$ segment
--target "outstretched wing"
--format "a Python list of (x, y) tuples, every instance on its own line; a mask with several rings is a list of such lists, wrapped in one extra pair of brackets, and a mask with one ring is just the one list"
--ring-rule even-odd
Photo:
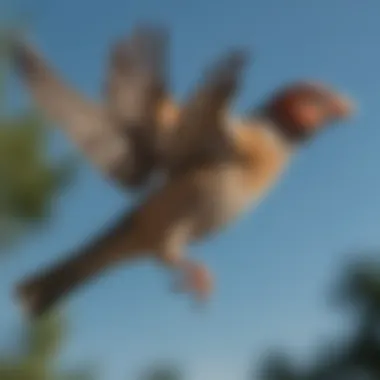
[(50, 66), (39, 52), (26, 42), (19, 40), (13, 42), (12, 54), (14, 66), (36, 103), (45, 115), (60, 126), (88, 159), (107, 177), (125, 187), (141, 184), (141, 160), (136, 155), (137, 148), (131, 136), (124, 135), (118, 125), (110, 116), (105, 106), (98, 105), (91, 101), (75, 90)]
[(20, 40), (13, 42), (12, 56), (15, 68), (27, 87), (33, 99), (46, 116), (58, 124), (77, 145), (85, 156), (107, 176), (117, 181), (120, 180), (117, 169), (121, 162), (125, 163), (128, 155), (129, 148), (126, 141), (123, 141), (112, 126), (107, 118), (104, 108), (87, 99), (65, 82), (45, 60), (41, 54), (29, 44)]
[(228, 52), (208, 68), (200, 83), (182, 109), (179, 118), (178, 123), (162, 153), (164, 164), (168, 170), (169, 177), (175, 175), (190, 166), (212, 160), (226, 159), (231, 152), (231, 139), (226, 124), (226, 119), (228, 107), (239, 87), (243, 71), (248, 61), (248, 55), (246, 51), (241, 49)]
[(131, 36), (121, 39), (112, 47), (111, 52), (105, 90), (105, 104), (108, 114), (116, 124), (119, 130), (132, 144), (135, 160), (135, 176), (138, 183), (146, 183), (157, 166), (157, 159), (158, 137), (160, 133), (160, 121), (159, 114), (167, 96), (167, 76), (168, 64), (167, 60), (168, 36), (166, 29), (152, 26), (140, 26), (134, 30)]
[(140, 26), (134, 30), (131, 36), (120, 40), (112, 47), (109, 65), (109, 71), (106, 82), (106, 102), (109, 110), (114, 118), (122, 123), (118, 124), (127, 127), (137, 126), (145, 130), (154, 128), (157, 108), (167, 93), (167, 65), (168, 35), (165, 29), (151, 26)]
[(87, 99), (73, 88), (61, 78), (55, 70), (50, 66), (39, 52), (29, 44), (24, 41), (18, 40), (13, 43), (12, 56), (14, 65), (16, 70), (29, 90), (34, 100), (47, 116), (54, 121), (59, 123), (61, 128), (70, 133), (72, 138), (77, 139), (77, 136), (81, 136), (92, 131), (95, 126), (104, 119), (104, 112), (101, 107)]

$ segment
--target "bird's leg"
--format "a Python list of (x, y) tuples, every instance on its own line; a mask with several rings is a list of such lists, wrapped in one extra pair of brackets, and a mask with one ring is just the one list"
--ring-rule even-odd
[(185, 254), (184, 247), (188, 240), (189, 232), (191, 229), (191, 223), (184, 222), (182, 223), (177, 223), (176, 225), (167, 235), (164, 246), (161, 250), (160, 258), (161, 258), (166, 266), (174, 270), (178, 276), (174, 284), (174, 290), (193, 294), (197, 300), (206, 300), (209, 296), (212, 290), (212, 277), (207, 268), (202, 264), (196, 261), (187, 258)]
[(181, 264), (179, 268), (181, 272), (180, 277), (175, 284), (175, 291), (188, 292), (194, 294), (197, 299), (202, 301), (208, 299), (212, 291), (213, 285), (213, 281), (212, 276), (207, 267), (201, 263), (192, 260), (186, 259)]

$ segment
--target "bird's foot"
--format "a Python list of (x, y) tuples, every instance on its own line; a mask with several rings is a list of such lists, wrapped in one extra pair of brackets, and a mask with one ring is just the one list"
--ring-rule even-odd
[(182, 265), (181, 272), (181, 278), (176, 282), (175, 287), (176, 291), (193, 293), (198, 301), (206, 301), (209, 297), (212, 291), (213, 286), (213, 282), (212, 277), (208, 269), (203, 265), (199, 263), (191, 261), (187, 261)]

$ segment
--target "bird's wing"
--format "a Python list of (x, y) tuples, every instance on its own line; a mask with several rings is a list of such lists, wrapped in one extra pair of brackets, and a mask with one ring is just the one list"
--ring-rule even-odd
[(167, 59), (168, 35), (163, 28), (151, 26), (141, 26), (136, 28), (130, 37), (122, 38), (112, 47), (109, 62), (108, 74), (106, 80), (106, 104), (113, 118), (118, 120), (119, 124), (127, 128), (138, 128), (146, 132), (151, 132), (155, 128), (157, 110), (167, 93)]
[(177, 125), (162, 152), (164, 164), (168, 170), (170, 176), (182, 171), (189, 166), (205, 161), (226, 158), (229, 153), (232, 141), (226, 123), (228, 107), (239, 87), (243, 71), (248, 61), (248, 53), (244, 50), (237, 49), (229, 51), (209, 67), (197, 88), (192, 93), (187, 102), (181, 110)]
[(134, 146), (130, 138), (123, 136), (117, 126), (108, 115), (106, 108), (87, 99), (68, 84), (48, 63), (42, 55), (34, 47), (22, 40), (13, 41), (12, 57), (15, 69), (31, 94), (34, 101), (46, 116), (58, 125), (79, 148), (84, 155), (108, 178), (126, 187), (130, 185), (131, 177), (135, 178), (137, 165), (134, 153)]
[(61, 128), (73, 134), (71, 137), (75, 139), (75, 135), (81, 135), (85, 133), (90, 133), (93, 128), (92, 124), (98, 124), (104, 117), (103, 108), (87, 99), (61, 78), (59, 74), (55, 71), (38, 51), (28, 43), (21, 40), (16, 40), (12, 45), (12, 59), (15, 69), (30, 92), (34, 100), (44, 113), (55, 122), (59, 123)]
[(124, 37), (115, 43), (111, 49), (105, 86), (105, 105), (108, 115), (115, 124), (124, 138), (131, 142), (135, 160), (134, 169), (133, 185), (142, 185), (146, 183), (157, 167), (157, 160), (158, 138), (161, 132), (161, 124), (160, 115), (168, 96), (167, 89), (167, 66), (168, 34), (164, 28), (152, 26), (139, 26), (132, 32), (131, 36)]

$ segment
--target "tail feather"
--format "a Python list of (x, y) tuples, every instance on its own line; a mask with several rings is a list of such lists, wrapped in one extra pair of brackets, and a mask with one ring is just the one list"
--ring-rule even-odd
[(128, 214), (118, 225), (78, 254), (74, 255), (50, 268), (22, 281), (16, 288), (16, 296), (26, 312), (31, 318), (38, 317), (45, 313), (59, 301), (73, 291), (111, 266), (120, 262), (120, 260), (126, 259), (137, 258), (142, 254), (137, 251), (131, 240), (130, 226), (131, 218)]
[(67, 293), (85, 283), (88, 278), (93, 276), (99, 271), (104, 269), (108, 266), (110, 259), (105, 256), (101, 258), (94, 255), (87, 254), (69, 258), (64, 262), (60, 263), (47, 271), (27, 279), (17, 286), (16, 291), (16, 295), (20, 300), (23, 307), (32, 317), (39, 316), (49, 309)]

